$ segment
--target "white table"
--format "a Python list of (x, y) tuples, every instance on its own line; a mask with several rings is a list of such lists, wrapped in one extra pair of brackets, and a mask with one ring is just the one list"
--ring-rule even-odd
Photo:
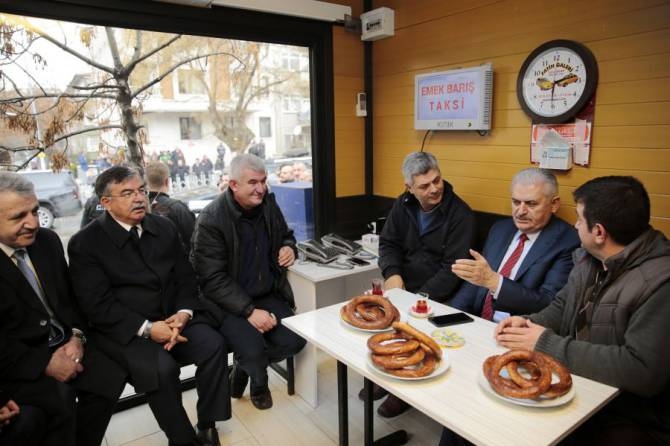
[[(342, 270), (319, 266), (313, 262), (305, 263), (297, 262), (289, 268), (288, 276), (295, 298), (297, 313), (305, 313), (340, 302), (344, 302), (370, 288), (372, 279), (382, 277), (375, 260), (370, 260), (371, 264), (366, 266), (358, 266), (348, 270)], [(297, 394), (313, 407), (318, 406), (317, 383), (318, 373), (317, 346), (310, 342), (295, 358), (295, 389)]]
[[(347, 327), (339, 320), (339, 304), (284, 319), (282, 323), (339, 361), (338, 372), (343, 369), (343, 378), (338, 375), (338, 387), (346, 387), (346, 366), (387, 389), (416, 408), (475, 444), (497, 446), (534, 446), (555, 444), (592, 415), (618, 394), (618, 389), (587, 379), (573, 375), (573, 384), (576, 393), (574, 399), (567, 404), (552, 408), (525, 407), (505, 402), (483, 391), (478, 382), (482, 364), (486, 357), (503, 352), (503, 348), (497, 346), (492, 335), (495, 324), (476, 317), (474, 322), (450, 327), (465, 337), (466, 343), (462, 348), (445, 350), (451, 365), (447, 372), (434, 379), (417, 381), (406, 381), (387, 378), (372, 370), (369, 364), (366, 342), (370, 334)], [(401, 319), (408, 320), (407, 309), (416, 301), (416, 295), (397, 289), (388, 291), (390, 299), (403, 314)], [(340, 395), (340, 445), (348, 445), (347, 414), (347, 397)], [(435, 329), (427, 320), (409, 317), (412, 326), (429, 333)], [(436, 314), (453, 313), (455, 309), (430, 301)], [(372, 439), (371, 424), (366, 421), (366, 445)]]

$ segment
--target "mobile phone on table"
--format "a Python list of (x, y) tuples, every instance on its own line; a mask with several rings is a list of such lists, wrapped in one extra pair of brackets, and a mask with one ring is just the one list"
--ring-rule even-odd
[(471, 322), (475, 320), (467, 314), (462, 312), (457, 313), (428, 317), (428, 321), (437, 327), (441, 327)]
[(370, 265), (370, 262), (367, 261), (363, 259), (360, 259), (355, 257), (351, 257), (346, 260), (358, 266), (363, 266)]

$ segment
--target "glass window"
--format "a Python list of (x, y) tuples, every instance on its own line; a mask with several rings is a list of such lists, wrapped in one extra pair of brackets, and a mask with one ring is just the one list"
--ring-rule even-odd
[(184, 140), (201, 139), (201, 127), (199, 122), (197, 122), (195, 118), (191, 117), (179, 117), (180, 125), (181, 139)]
[(269, 117), (260, 117), (259, 120), (259, 129), (260, 137), (264, 138), (268, 138), (272, 136), (271, 122), (271, 118)]

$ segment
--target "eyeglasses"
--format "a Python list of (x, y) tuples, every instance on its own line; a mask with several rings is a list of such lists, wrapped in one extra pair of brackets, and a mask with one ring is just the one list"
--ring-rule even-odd
[(140, 189), (132, 190), (126, 190), (121, 193), (118, 195), (106, 195), (109, 197), (114, 197), (118, 198), (127, 199), (133, 198), (136, 196), (145, 197), (147, 194), (147, 190), (144, 188), (138, 188)]

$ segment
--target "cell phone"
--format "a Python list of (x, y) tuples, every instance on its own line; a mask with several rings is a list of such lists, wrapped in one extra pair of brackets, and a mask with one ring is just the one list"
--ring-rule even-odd
[(465, 323), (472, 322), (475, 320), (467, 314), (462, 312), (458, 313), (428, 317), (428, 321), (434, 325), (440, 327)]
[(360, 259), (355, 257), (351, 257), (346, 260), (348, 261), (355, 264), (359, 266), (365, 266), (370, 264), (371, 263), (363, 259)]

